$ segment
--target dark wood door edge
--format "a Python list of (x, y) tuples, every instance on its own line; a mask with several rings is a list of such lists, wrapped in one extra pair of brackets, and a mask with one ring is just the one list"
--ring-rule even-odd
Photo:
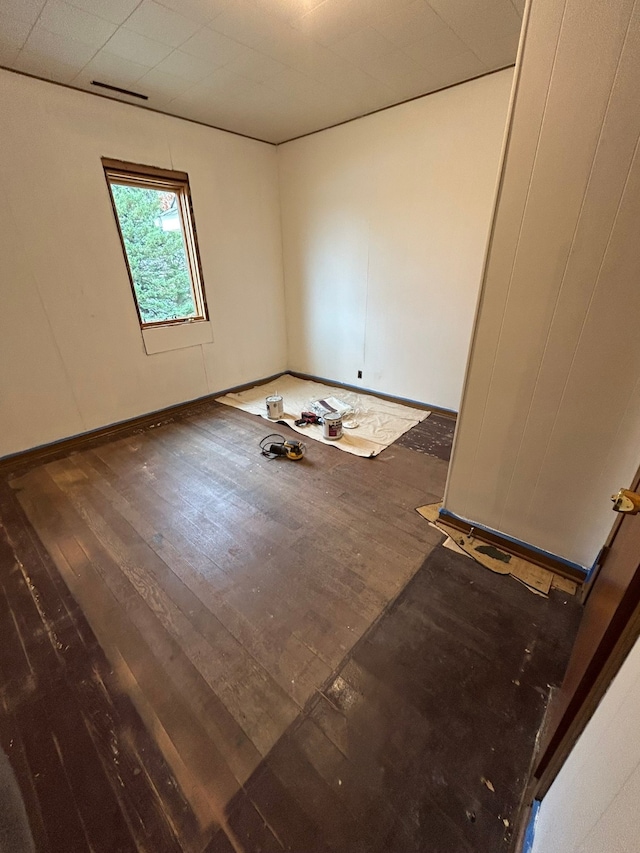
[(525, 853), (524, 849), (524, 845), (533, 807), (533, 796), (528, 792), (524, 795), (522, 803), (515, 821), (514, 834), (509, 849), (509, 853)]
[(545, 795), (574, 745), (598, 706), (613, 679), (640, 635), (640, 573), (636, 573), (613, 617), (602, 640), (552, 737), (545, 746), (535, 769), (536, 789), (535, 795), (539, 800)]
[(196, 399), (176, 404), (166, 408), (138, 416), (77, 435), (0, 458), (0, 476), (9, 477), (21, 473), (46, 461), (53, 461), (81, 448), (85, 448), (109, 440), (114, 440), (142, 430), (188, 416), (208, 406), (215, 406), (215, 398), (229, 393), (242, 391), (273, 380), (284, 374), (281, 372), (268, 377), (215, 392)]
[(585, 573), (576, 568), (559, 560), (555, 560), (552, 555), (547, 555), (527, 546), (523, 543), (518, 543), (504, 537), (499, 534), (479, 528), (446, 512), (441, 517), (442, 522), (468, 535), (473, 530), (473, 536), (506, 552), (522, 558), (534, 564), (581, 584), (585, 581)]
[(291, 370), (290, 369), (289, 374), (298, 378), (330, 385), (357, 393), (373, 396), (387, 401), (394, 402), (420, 409), (427, 410), (437, 415), (450, 418), (455, 421), (458, 415), (457, 411), (451, 410), (408, 398), (383, 393), (374, 390), (332, 380), (326, 378)]
[[(616, 513), (615, 519), (592, 572), (590, 572), (587, 580), (585, 581), (582, 592), (582, 600), (585, 604), (591, 592), (591, 591), (614, 540), (618, 533), (621, 524), (625, 516), (621, 513)], [(640, 468), (635, 477), (628, 487), (632, 491), (637, 492), (640, 488)]]
[(534, 802), (537, 798), (537, 780), (534, 775), (534, 770), (537, 764), (548, 727), (550, 718), (550, 710), (554, 694), (558, 692), (558, 687), (554, 685), (550, 689), (545, 710), (536, 741), (527, 775), (527, 784), (522, 796), (518, 811), (514, 820), (514, 831), (508, 853), (525, 853), (524, 846), (529, 825), (531, 819)]

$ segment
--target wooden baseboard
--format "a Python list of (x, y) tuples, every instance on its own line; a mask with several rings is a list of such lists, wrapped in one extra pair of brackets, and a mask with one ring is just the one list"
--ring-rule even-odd
[(0, 475), (7, 477), (15, 476), (42, 463), (63, 457), (71, 452), (87, 448), (108, 440), (114, 440), (147, 428), (188, 416), (214, 403), (215, 398), (228, 393), (242, 391), (271, 381), (287, 373), (296, 377), (316, 381), (361, 393), (366, 393), (390, 401), (402, 403), (430, 411), (453, 419), (457, 418), (457, 413), (424, 403), (365, 389), (323, 378), (292, 371), (284, 371), (240, 385), (220, 390), (208, 395), (118, 422), (86, 432), (0, 458)]
[(457, 420), (457, 412), (426, 403), (398, 396), (390, 395), (377, 391), (325, 378), (292, 370), (285, 371), (295, 377), (334, 386), (358, 393), (374, 396), (387, 401), (394, 402), (429, 411), (435, 414)]
[(60, 458), (74, 451), (85, 449), (105, 441), (118, 439), (150, 427), (166, 423), (192, 414), (214, 404), (216, 398), (228, 393), (242, 391), (270, 381), (281, 376), (285, 372), (281, 372), (274, 375), (212, 393), (196, 399), (177, 404), (103, 427), (0, 458), (0, 475), (6, 478), (17, 475), (40, 464)]
[(506, 552), (522, 558), (534, 564), (581, 584), (584, 582), (586, 575), (583, 569), (545, 552), (540, 551), (523, 543), (515, 541), (498, 533), (476, 526), (445, 511), (441, 512), (441, 521), (446, 524), (468, 535), (473, 531), (473, 536)]

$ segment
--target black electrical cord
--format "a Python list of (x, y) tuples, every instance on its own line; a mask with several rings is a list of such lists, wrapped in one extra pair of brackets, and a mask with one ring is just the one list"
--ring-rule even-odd
[(282, 436), (278, 434), (271, 434), (260, 440), (259, 445), (262, 453), (266, 458), (271, 459), (282, 456), (292, 460), (299, 460), (303, 458), (306, 450), (305, 446), (301, 441), (292, 439), (286, 439)]
[[(273, 459), (282, 455), (286, 455), (286, 452), (279, 452), (272, 450), (273, 446), (284, 446), (285, 442), (285, 438), (279, 434), (270, 434), (263, 438), (259, 443), (262, 455), (269, 459)], [(277, 439), (277, 441), (273, 441), (273, 439)]]

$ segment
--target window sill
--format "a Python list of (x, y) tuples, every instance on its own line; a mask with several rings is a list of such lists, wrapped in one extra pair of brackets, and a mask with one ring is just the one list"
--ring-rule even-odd
[(157, 354), (162, 352), (209, 343), (213, 341), (212, 327), (210, 321), (196, 321), (196, 322), (150, 328), (141, 330), (144, 344), (147, 355)]

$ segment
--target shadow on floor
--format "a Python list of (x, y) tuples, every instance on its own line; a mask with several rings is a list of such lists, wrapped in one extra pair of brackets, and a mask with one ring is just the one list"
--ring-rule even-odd
[[(324, 692), (315, 696), (227, 808), (228, 828), (243, 851), (311, 851), (410, 853), (496, 853), (508, 851), (550, 685), (561, 682), (579, 619), (578, 600), (554, 590), (548, 600), (534, 595), (511, 578), (492, 574), (469, 559), (438, 546), (397, 599), (347, 657)], [(207, 853), (221, 853), (234, 849), (222, 829), (207, 848)]]

